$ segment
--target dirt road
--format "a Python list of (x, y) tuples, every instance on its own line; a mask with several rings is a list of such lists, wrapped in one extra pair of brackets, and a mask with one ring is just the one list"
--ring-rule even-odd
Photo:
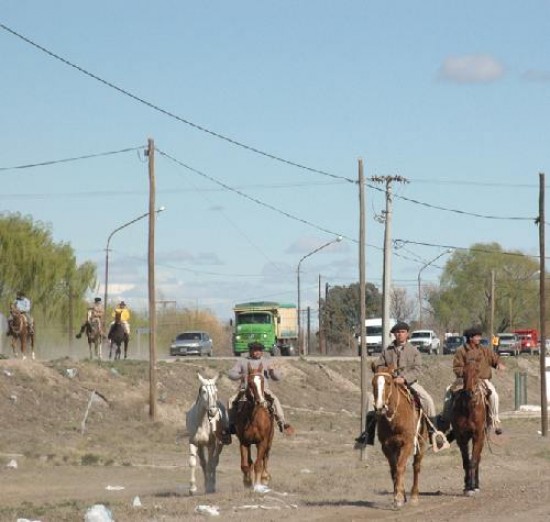
[[(65, 359), (53, 362), (0, 360), (0, 412), (3, 428), (0, 440), (0, 521), (14, 521), (20, 518), (45, 521), (83, 521), (85, 511), (96, 502), (109, 506), (116, 521), (163, 521), (204, 520), (215, 505), (224, 520), (350, 521), (355, 520), (510, 520), (547, 521), (550, 510), (550, 442), (539, 434), (541, 420), (536, 416), (503, 413), (505, 433), (485, 448), (481, 469), (481, 491), (474, 499), (462, 496), (462, 468), (457, 447), (437, 454), (426, 454), (420, 481), (421, 498), (418, 506), (407, 505), (398, 512), (392, 509), (391, 481), (388, 466), (378, 444), (368, 450), (365, 462), (351, 446), (359, 428), (360, 370), (357, 358), (346, 361), (311, 361), (279, 359), (286, 380), (273, 386), (298, 434), (288, 439), (277, 433), (271, 457), (272, 491), (260, 496), (242, 488), (237, 442), (224, 449), (218, 470), (218, 493), (205, 495), (200, 483), (198, 496), (188, 496), (187, 446), (183, 425), (184, 412), (194, 401), (198, 387), (197, 370), (210, 377), (228, 369), (232, 361), (188, 360), (158, 366), (158, 420), (152, 423), (148, 417), (148, 365), (144, 362), (125, 361), (100, 367), (93, 363)], [(502, 412), (513, 410), (514, 371), (526, 372), (530, 402), (538, 401), (538, 366), (535, 358), (507, 359), (508, 370), (494, 378), (501, 395)], [(422, 382), (440, 405), (444, 388), (450, 379), (450, 357), (424, 357), (425, 373)], [(223, 376), (218, 380), (221, 398), (228, 398), (235, 385)], [(101, 397), (92, 402), (83, 433), (82, 426), (92, 389)], [(142, 506), (131, 506), (136, 496)], [(7, 467), (15, 461), (18, 468)]]

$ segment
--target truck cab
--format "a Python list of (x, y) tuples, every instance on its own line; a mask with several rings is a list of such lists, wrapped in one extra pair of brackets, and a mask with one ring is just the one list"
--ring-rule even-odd
[(431, 330), (416, 330), (411, 333), (409, 341), (412, 345), (416, 347), (420, 352), (428, 354), (432, 354), (437, 355), (440, 349), (440, 340), (435, 332)]

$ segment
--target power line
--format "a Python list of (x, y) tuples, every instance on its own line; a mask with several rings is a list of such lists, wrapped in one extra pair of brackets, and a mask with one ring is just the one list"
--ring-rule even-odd
[(37, 49), (58, 60), (72, 68), (114, 90), (152, 109), (202, 132), (203, 132), (249, 151), (279, 162), (311, 172), (319, 174), (336, 179), (344, 180), (351, 183), (356, 184), (355, 180), (343, 176), (339, 176), (325, 171), (303, 165), (273, 154), (267, 152), (234, 139), (195, 123), (138, 96), (129, 91), (114, 84), (96, 75), (53, 52), (40, 45), (5, 25), (0, 22), (0, 28), (19, 38)]
[(0, 167), (0, 171), (17, 170), (59, 164), (83, 160), (114, 155), (143, 149), (143, 147), (132, 147), (123, 149), (84, 155), (60, 159), (43, 161), (42, 162), (5, 167)]

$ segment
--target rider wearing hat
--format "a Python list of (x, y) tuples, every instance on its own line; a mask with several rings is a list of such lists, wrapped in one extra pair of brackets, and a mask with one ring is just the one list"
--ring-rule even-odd
[[(126, 305), (124, 301), (121, 301), (115, 309), (112, 314), (113, 320), (117, 314), (120, 314), (120, 319), (125, 332), (129, 337), (130, 333), (130, 327), (129, 323), (130, 317), (130, 312)], [(112, 330), (114, 325), (114, 321), (110, 324), (110, 329), (108, 337), (110, 340)]]
[(99, 296), (94, 299), (94, 304), (89, 307), (87, 311), (87, 316), (86, 320), (81, 327), (79, 332), (76, 334), (76, 338), (81, 338), (82, 334), (86, 331), (91, 331), (91, 322), (95, 320), (99, 322), (100, 332), (103, 337), (102, 325), (104, 313), (104, 309), (102, 304), (102, 300)]
[[(13, 309), (17, 310), (22, 313), (25, 317), (27, 322), (28, 328), (29, 333), (33, 333), (34, 326), (34, 322), (32, 316), (30, 315), (31, 307), (31, 303), (30, 299), (26, 297), (24, 291), (18, 291), (15, 299), (11, 306)], [(11, 334), (13, 318), (10, 310), (10, 315), (8, 319), (8, 328), (7, 335), (9, 336)]]
[[(476, 360), (479, 365), (479, 377), (483, 382), (488, 391), (489, 415), (487, 420), (489, 427), (493, 428), (496, 435), (502, 434), (499, 416), (499, 398), (496, 389), (491, 381), (492, 373), (491, 367), (502, 371), (506, 368), (498, 355), (489, 347), (485, 347), (480, 344), (482, 333), (481, 327), (474, 326), (467, 329), (463, 332), (465, 343), (457, 351), (453, 360), (453, 371), (456, 377), (455, 381), (447, 387), (444, 400), (444, 407), (438, 423), (440, 429), (448, 430), (450, 426), (450, 420), (454, 393), (463, 387), (463, 369), (467, 360)], [(448, 439), (453, 440), (454, 436), (451, 431), (448, 435)]]
[(286, 423), (283, 410), (279, 400), (269, 388), (268, 384), (269, 380), (280, 381), (282, 377), (281, 372), (272, 365), (270, 358), (264, 357), (263, 352), (265, 348), (263, 344), (256, 342), (248, 344), (249, 351), (249, 355), (246, 359), (240, 358), (229, 371), (227, 376), (232, 380), (241, 380), (240, 390), (228, 400), (228, 409), (231, 433), (235, 433), (234, 424), (234, 406), (235, 402), (243, 397), (245, 389), (246, 380), (248, 373), (249, 364), (253, 370), (258, 369), (261, 364), (265, 375), (264, 392), (265, 396), (271, 403), (273, 407), (276, 420), (280, 431), (286, 435), (291, 435), (294, 431), (291, 425)]
[[(381, 367), (395, 366), (394, 381), (413, 390), (418, 397), (422, 408), (428, 418), (427, 426), (431, 442), (436, 452), (449, 446), (443, 433), (436, 431), (436, 412), (434, 402), (430, 394), (417, 382), (421, 372), (421, 355), (417, 348), (408, 342), (410, 326), (405, 322), (399, 321), (392, 327), (391, 332), (395, 338), (393, 342), (383, 350), (379, 357), (373, 364), (373, 369), (376, 370)], [(367, 400), (366, 430), (355, 440), (359, 444), (374, 444), (374, 435), (376, 424), (376, 419), (374, 415), (374, 398), (370, 393)]]

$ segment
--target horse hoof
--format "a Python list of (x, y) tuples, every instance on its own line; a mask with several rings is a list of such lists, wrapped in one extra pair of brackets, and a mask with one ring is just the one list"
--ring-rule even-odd
[(410, 504), (415, 506), (418, 505), (419, 501), (419, 498), (417, 497), (411, 497), (410, 500)]
[(403, 507), (404, 505), (404, 501), (394, 501), (393, 506), (394, 509), (399, 509)]
[(191, 487), (189, 490), (189, 494), (190, 496), (194, 496), (195, 492), (196, 494), (197, 488), (195, 487)]
[(267, 493), (271, 491), (271, 489), (265, 485), (261, 484), (256, 484), (253, 489), (255, 493), (263, 494)]
[(468, 497), (472, 497), (475, 496), (475, 490), (470, 490), (464, 490), (464, 495)]

